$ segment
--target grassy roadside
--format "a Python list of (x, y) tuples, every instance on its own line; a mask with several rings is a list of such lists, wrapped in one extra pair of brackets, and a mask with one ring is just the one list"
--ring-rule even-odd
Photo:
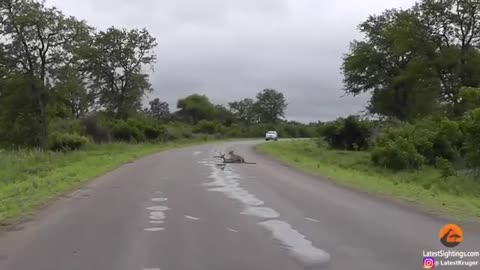
[(91, 179), (114, 169), (125, 163), (137, 158), (165, 150), (199, 144), (213, 142), (202, 140), (184, 140), (162, 144), (126, 144), (90, 145), (83, 150), (64, 154), (60, 153), (34, 151), (0, 152), (0, 225), (7, 225), (29, 215), (36, 209), (56, 198), (60, 195), (73, 190)]
[(433, 168), (425, 168), (419, 171), (408, 171), (396, 173), (382, 168), (375, 167), (370, 161), (369, 153), (361, 152), (336, 151), (318, 147), (314, 141), (289, 141), (257, 145), (257, 150), (289, 165), (316, 175), (327, 177), (331, 180), (339, 184), (403, 202), (412, 202), (421, 209), (451, 219), (462, 221), (480, 221), (480, 184), (470, 177), (462, 176), (452, 177), (445, 179), (441, 177), (439, 172)]

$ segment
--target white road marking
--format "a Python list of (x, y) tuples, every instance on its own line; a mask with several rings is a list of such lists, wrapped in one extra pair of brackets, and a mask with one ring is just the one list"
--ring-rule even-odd
[(165, 219), (165, 213), (163, 212), (151, 212), (150, 215), (150, 219), (159, 220)]
[(165, 206), (154, 206), (146, 208), (147, 210), (154, 211), (164, 211), (169, 210), (169, 208)]
[(189, 216), (185, 215), (185, 218), (198, 221), (200, 219), (192, 216)]
[(304, 218), (305, 220), (314, 222), (319, 223), (320, 223), (320, 221), (315, 219), (309, 218)]
[(153, 198), (152, 201), (159, 202), (163, 202), (168, 200), (168, 198)]
[(230, 228), (227, 228), (227, 230), (233, 232), (238, 233), (238, 231)]
[(192, 154), (195, 156), (197, 156), (203, 152), (197, 151)]
[(153, 220), (149, 221), (149, 223), (154, 224), (163, 224), (164, 222), (165, 221), (157, 220)]
[(145, 231), (152, 232), (163, 231), (164, 229), (165, 228), (158, 227), (154, 227), (152, 228), (148, 228), (144, 229)]

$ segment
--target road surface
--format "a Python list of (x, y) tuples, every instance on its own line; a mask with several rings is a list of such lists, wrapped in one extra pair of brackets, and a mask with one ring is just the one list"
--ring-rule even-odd
[[(438, 240), (438, 231), (446, 222), (406, 208), (372, 198), (367, 195), (338, 187), (328, 182), (288, 168), (254, 153), (252, 147), (257, 141), (240, 142), (205, 145), (164, 152), (126, 165), (88, 184), (81, 189), (57, 201), (17, 229), (0, 235), (0, 270), (142, 270), (146, 269), (177, 270), (293, 270), (301, 269), (366, 270), (391, 270), (422, 269), (423, 251), (445, 249)], [(229, 165), (222, 169), (213, 156), (231, 149), (241, 154), (257, 165)], [(465, 240), (456, 250), (480, 250), (479, 234), (465, 230)], [(451, 267), (442, 269), (468, 269)]]

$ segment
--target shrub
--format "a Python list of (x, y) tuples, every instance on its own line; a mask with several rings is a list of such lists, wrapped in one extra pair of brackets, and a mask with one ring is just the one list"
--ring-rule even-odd
[(244, 133), (243, 133), (242, 129), (239, 125), (235, 124), (233, 124), (227, 129), (226, 129), (224, 134), (228, 137), (239, 138), (237, 137), (242, 137)]
[(221, 128), (219, 123), (214, 121), (201, 120), (195, 127), (194, 132), (197, 133), (214, 134), (220, 131)]
[(462, 121), (462, 128), (465, 134), (465, 149), (467, 164), (468, 167), (474, 169), (477, 174), (480, 172), (480, 107), (467, 113), (464, 117)]
[(440, 172), (442, 177), (445, 178), (449, 177), (450, 176), (454, 176), (456, 173), (455, 169), (453, 165), (450, 161), (446, 159), (441, 157), (437, 157), (436, 160), (436, 168), (439, 169)]
[(167, 135), (168, 135), (168, 131), (166, 127), (162, 126), (149, 126), (151, 127), (146, 127), (144, 131), (145, 138), (150, 141), (155, 141), (160, 140), (163, 142), (164, 142), (169, 139), (168, 138)]
[(344, 150), (364, 150), (369, 148), (370, 143), (370, 139), (372, 135), (372, 129), (371, 124), (367, 121), (363, 121), (355, 116), (350, 116), (346, 119), (340, 118), (332, 122), (326, 123), (321, 129), (321, 134), (332, 148)]
[(423, 156), (418, 153), (415, 147), (414, 143), (403, 137), (399, 137), (395, 139), (388, 138), (384, 140), (378, 142), (373, 148), (371, 155), (371, 159), (376, 165), (384, 167), (395, 170), (412, 169), (417, 169), (421, 167), (425, 160)]
[(192, 128), (183, 124), (177, 123), (172, 123), (167, 126), (166, 127), (167, 132), (166, 133), (166, 139), (169, 140), (176, 140), (186, 138), (191, 139), (189, 138), (193, 138), (193, 135)]
[(103, 143), (110, 142), (112, 139), (112, 132), (108, 127), (104, 126), (100, 123), (101, 121), (99, 120), (100, 116), (96, 114), (87, 117), (81, 120), (80, 123), (84, 130), (86, 135), (92, 138), (95, 143)]
[(79, 121), (75, 119), (69, 119), (58, 118), (51, 120), (49, 123), (49, 131), (52, 133), (71, 133), (84, 134), (85, 132), (85, 127), (81, 125), (80, 121)]
[(145, 138), (144, 134), (136, 125), (132, 125), (132, 123), (130, 123), (123, 121), (118, 121), (114, 124), (113, 129), (113, 137), (117, 140), (128, 142), (141, 142), (145, 140)]
[(49, 137), (49, 149), (53, 151), (72, 151), (80, 149), (88, 143), (88, 138), (75, 133), (52, 133)]
[(304, 126), (300, 126), (298, 129), (298, 136), (301, 138), (312, 138), (316, 136), (316, 132), (315, 128)]
[[(399, 146), (408, 144), (409, 149), (413, 146), (415, 150), (415, 155), (421, 155), (424, 163), (431, 165), (436, 165), (437, 158), (443, 158), (450, 162), (454, 162), (460, 159), (461, 155), (460, 151), (464, 138), (463, 134), (460, 129), (458, 123), (444, 118), (429, 119), (425, 119), (413, 125), (406, 123), (402, 125), (396, 125), (393, 127), (387, 128), (374, 139), (374, 148), (381, 148), (376, 150), (374, 159), (379, 161), (375, 163), (383, 166), (379, 155), (386, 154), (384, 151), (395, 151), (391, 148), (385, 149), (387, 145), (395, 145)], [(411, 162), (407, 162), (404, 168), (414, 168), (419, 166), (411, 164)], [(408, 150), (413, 153), (413, 150)]]

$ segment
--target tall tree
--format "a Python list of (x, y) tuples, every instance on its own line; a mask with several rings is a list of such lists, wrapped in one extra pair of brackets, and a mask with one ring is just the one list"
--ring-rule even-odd
[(235, 120), (236, 121), (246, 125), (249, 126), (255, 123), (257, 123), (258, 120), (257, 113), (255, 110), (255, 103), (253, 99), (248, 98), (243, 100), (229, 103), (229, 108), (232, 113), (233, 113)]
[(441, 83), (441, 101), (450, 104), (454, 115), (459, 116), (463, 113), (461, 104), (460, 89), (463, 87), (478, 87), (480, 83), (480, 54), (478, 50), (480, 47), (480, 2), (471, 0), (446, 0), (442, 1), (424, 0), (415, 5), (414, 9), (418, 12), (423, 23), (427, 26), (431, 40), (435, 43), (438, 54), (435, 60), (435, 68), (439, 79)]
[(165, 102), (161, 102), (159, 98), (155, 98), (155, 99), (149, 102), (150, 107), (148, 108), (147, 112), (153, 117), (159, 120), (167, 120), (171, 117), (170, 116), (169, 104)]
[(219, 121), (224, 125), (228, 127), (231, 126), (234, 122), (235, 118), (232, 112), (224, 106), (222, 105), (215, 105), (215, 114), (214, 119)]
[(74, 118), (80, 118), (86, 115), (93, 107), (96, 99), (97, 93), (92, 90), (91, 83), (89, 80), (89, 76), (82, 73), (73, 65), (66, 65), (58, 70), (58, 81), (53, 89), (57, 111), (63, 112)]
[(101, 105), (118, 118), (126, 118), (131, 114), (141, 109), (141, 100), (144, 94), (153, 91), (149, 82), (149, 76), (145, 71), (145, 67), (151, 67), (156, 61), (156, 56), (154, 50), (157, 44), (155, 38), (151, 36), (146, 29), (139, 30), (135, 29), (129, 30), (112, 27), (104, 31), (99, 32), (95, 37), (93, 46), (91, 50), (82, 51), (83, 55), (88, 61), (90, 69), (96, 86), (99, 90), (99, 101)]
[(180, 109), (179, 114), (185, 118), (193, 124), (197, 124), (201, 120), (210, 120), (214, 118), (215, 112), (215, 108), (214, 106), (205, 95), (194, 94), (179, 100), (178, 99), (177, 108)]
[(32, 123), (36, 128), (37, 144), (42, 147), (47, 147), (47, 117), (46, 110), (49, 100), (49, 92), (54, 75), (52, 71), (67, 60), (72, 54), (70, 50), (78, 37), (90, 30), (83, 21), (79, 21), (72, 17), (68, 17), (55, 8), (47, 8), (43, 2), (38, 2), (31, 0), (1, 0), (0, 5), (0, 38), (3, 44), (3, 50), (8, 58), (10, 72), (22, 74), (28, 88), (28, 93), (31, 97), (34, 113), (34, 123)]
[(285, 116), (285, 111), (288, 105), (284, 96), (284, 94), (274, 89), (265, 89), (256, 95), (257, 100), (255, 104), (255, 110), (258, 114), (259, 118), (262, 123), (276, 123)]
[(344, 58), (342, 69), (344, 76), (345, 92), (355, 95), (365, 92), (372, 93), (369, 109), (371, 113), (394, 117), (404, 120), (411, 120), (434, 112), (440, 105), (450, 107), (453, 115), (462, 115), (459, 92), (462, 86), (476, 87), (480, 82), (480, 54), (478, 50), (480, 22), (480, 2), (469, 0), (422, 0), (412, 8), (404, 10), (388, 10), (378, 16), (370, 16), (359, 28), (365, 36), (365, 40), (352, 42), (350, 52)]
[(433, 68), (433, 61), (431, 55), (434, 49), (427, 36), (426, 29), (421, 23), (413, 11), (389, 10), (379, 16), (370, 16), (360, 27), (361, 32), (365, 34), (365, 41), (352, 41), (351, 52), (345, 56), (342, 68), (344, 76), (345, 92), (355, 95), (369, 91), (372, 95), (368, 109), (371, 113), (395, 117), (403, 120), (407, 120), (430, 113), (436, 105), (436, 99), (438, 95), (438, 85)]

